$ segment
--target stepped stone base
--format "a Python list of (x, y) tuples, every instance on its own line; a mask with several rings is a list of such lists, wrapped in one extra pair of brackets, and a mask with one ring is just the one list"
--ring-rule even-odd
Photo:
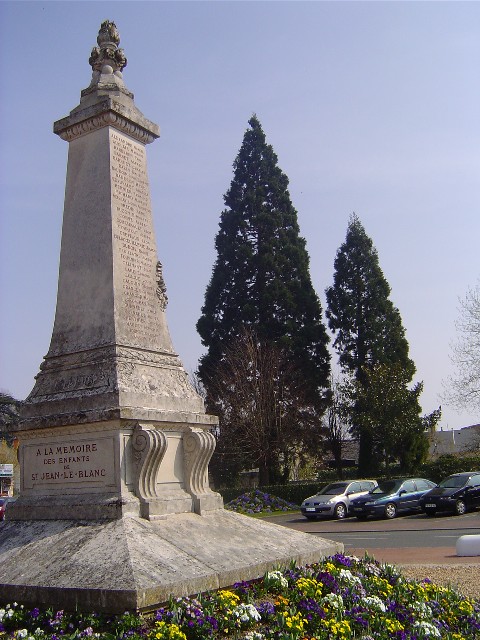
[(308, 564), (342, 551), (342, 544), (288, 529), (284, 527), (223, 510), (219, 510), (202, 516), (192, 513), (170, 515), (161, 520), (149, 521), (132, 515), (108, 522), (86, 522), (66, 520), (50, 521), (6, 521), (0, 524), (0, 601), (20, 601), (26, 605), (51, 606), (61, 609), (117, 612), (152, 609), (168, 600), (170, 596), (186, 596), (209, 590), (231, 586), (236, 582), (261, 577), (266, 571), (287, 566), (293, 561), (300, 565)]

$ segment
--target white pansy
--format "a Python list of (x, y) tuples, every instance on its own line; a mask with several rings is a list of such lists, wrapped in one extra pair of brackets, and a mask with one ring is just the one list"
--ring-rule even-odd
[(271, 572), (266, 573), (265, 579), (280, 586), (280, 587), (285, 588), (289, 585), (287, 580), (280, 571), (273, 571)]
[(369, 596), (362, 598), (361, 603), (369, 609), (372, 609), (376, 611), (385, 612), (386, 610), (385, 604), (383, 602), (378, 596), (372, 595), (374, 596)]
[(322, 603), (327, 605), (335, 609), (343, 609), (344, 604), (342, 596), (333, 593), (329, 593), (322, 599)]
[(253, 604), (240, 604), (233, 610), (233, 614), (243, 622), (255, 621), (259, 621), (261, 618), (260, 614)]
[(412, 610), (419, 616), (423, 618), (430, 619), (432, 616), (432, 611), (430, 607), (426, 603), (422, 601), (417, 601), (411, 604)]
[(432, 624), (425, 621), (418, 621), (414, 623), (414, 629), (420, 632), (424, 635), (434, 638), (440, 638), (441, 636), (439, 629)]
[(339, 577), (350, 585), (359, 584), (361, 584), (361, 581), (359, 577), (355, 576), (347, 569), (341, 569), (339, 575)]
[(365, 565), (365, 571), (367, 574), (376, 576), (380, 576), (382, 572), (380, 567), (372, 563), (368, 563), (366, 564)]

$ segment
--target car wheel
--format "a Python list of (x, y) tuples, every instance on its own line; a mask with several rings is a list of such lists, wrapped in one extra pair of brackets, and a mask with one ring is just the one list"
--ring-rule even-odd
[(425, 514), (429, 517), (434, 517), (436, 515), (436, 511), (433, 509), (425, 509)]
[(397, 513), (397, 508), (395, 504), (393, 503), (388, 503), (385, 507), (385, 517), (389, 519), (394, 519)]
[(347, 515), (347, 511), (346, 506), (342, 503), (338, 503), (340, 504), (337, 504), (334, 510), (334, 517), (337, 519), (344, 519)]
[(455, 504), (455, 514), (457, 515), (461, 515), (465, 514), (467, 510), (465, 502), (462, 500), (457, 500)]

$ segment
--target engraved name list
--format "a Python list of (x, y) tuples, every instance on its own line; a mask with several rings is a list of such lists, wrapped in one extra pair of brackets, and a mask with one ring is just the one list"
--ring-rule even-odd
[(154, 342), (157, 336), (157, 323), (156, 318), (157, 308), (155, 272), (156, 266), (156, 251), (151, 212), (145, 150), (143, 146), (115, 132), (111, 132), (111, 159), (113, 199), (115, 206), (115, 230), (114, 237), (119, 253), (123, 270), (123, 296), (126, 313), (126, 323), (130, 336), (137, 343)]

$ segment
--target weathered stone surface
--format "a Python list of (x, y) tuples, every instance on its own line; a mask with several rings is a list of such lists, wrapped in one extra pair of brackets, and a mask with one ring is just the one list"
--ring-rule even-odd
[(233, 585), (236, 581), (253, 579), (278, 566), (288, 566), (293, 561), (304, 565), (343, 550), (343, 545), (223, 510), (218, 510), (207, 515), (177, 514), (152, 522), (136, 517), (126, 517), (109, 523), (68, 521), (36, 522), (5, 522), (0, 525), (0, 599), (16, 600), (32, 604), (46, 604), (69, 609), (75, 608), (114, 611), (152, 608), (174, 596), (189, 595), (207, 590)]
[(50, 347), (34, 387), (23, 409), (24, 426), (36, 427), (41, 416), (68, 415), (98, 409), (106, 410), (119, 407), (146, 408), (164, 412), (204, 413), (203, 401), (193, 389), (172, 345), (165, 314), (166, 298), (158, 260), (154, 234), (144, 145), (119, 131), (112, 125), (99, 128), (70, 141), (56, 315)]
[(99, 520), (120, 518), (126, 513), (134, 512), (150, 519), (173, 513), (195, 512), (199, 514), (224, 507), (221, 496), (210, 490), (208, 480), (208, 463), (214, 451), (215, 440), (210, 431), (195, 423), (164, 423), (112, 420), (23, 432), (19, 455), (21, 470), (21, 494), (10, 512), (10, 518), (18, 520), (57, 519)]

